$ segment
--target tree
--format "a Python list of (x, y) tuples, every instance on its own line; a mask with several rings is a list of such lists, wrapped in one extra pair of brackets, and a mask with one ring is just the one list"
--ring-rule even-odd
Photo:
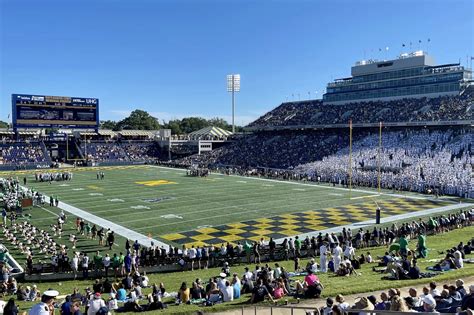
[(197, 117), (190, 117), (186, 118), (181, 119), (181, 131), (186, 134), (193, 132), (206, 127), (210, 125), (209, 124), (207, 120), (203, 118)]
[(141, 110), (136, 109), (128, 117), (118, 122), (116, 128), (121, 129), (149, 130), (157, 130), (161, 128), (158, 119), (152, 116), (148, 112)]
[(164, 129), (170, 129), (172, 134), (180, 134), (184, 133), (181, 130), (181, 121), (179, 120), (171, 120), (167, 123), (164, 123), (163, 126)]
[(1, 121), (0, 122), (0, 128), (8, 128), (9, 124), (7, 122)]
[(116, 127), (118, 122), (110, 120), (105, 120), (107, 121), (100, 121), (100, 128), (103, 129), (114, 130)]

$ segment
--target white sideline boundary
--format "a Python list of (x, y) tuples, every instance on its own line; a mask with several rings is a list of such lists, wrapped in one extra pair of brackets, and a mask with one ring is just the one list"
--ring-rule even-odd
[(115, 223), (92, 214), (76, 207), (70, 205), (63, 202), (59, 202), (59, 208), (81, 218), (105, 228), (110, 228), (114, 233), (126, 238), (134, 242), (136, 239), (142, 246), (150, 247), (153, 241), (154, 245), (160, 247), (164, 245), (167, 249), (169, 245), (165, 243), (158, 240), (154, 239), (132, 230)]

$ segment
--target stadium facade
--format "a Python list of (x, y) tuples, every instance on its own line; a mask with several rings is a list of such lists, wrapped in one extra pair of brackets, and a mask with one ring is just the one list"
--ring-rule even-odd
[(323, 96), (323, 103), (338, 104), (376, 100), (392, 100), (406, 98), (437, 97), (443, 95), (459, 95), (462, 91), (472, 80), (472, 71), (463, 67), (459, 63), (436, 65), (434, 59), (422, 50), (408, 54), (401, 54), (397, 59), (380, 61), (374, 60), (363, 60), (356, 63), (351, 69), (351, 77), (338, 79), (328, 84), (326, 92)]

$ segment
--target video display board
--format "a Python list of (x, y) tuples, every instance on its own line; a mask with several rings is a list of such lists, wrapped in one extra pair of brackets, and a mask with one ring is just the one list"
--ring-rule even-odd
[(13, 128), (98, 128), (99, 124), (99, 116), (98, 112), (99, 106), (99, 100), (95, 98), (69, 97), (59, 96), (48, 96), (17, 94), (12, 94), (12, 106)]

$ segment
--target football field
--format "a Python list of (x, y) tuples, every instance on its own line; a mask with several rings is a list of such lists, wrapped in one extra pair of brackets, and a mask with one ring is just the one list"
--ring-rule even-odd
[[(73, 181), (36, 183), (32, 171), (14, 173), (22, 181), (23, 176), (27, 176), (28, 186), (48, 195), (58, 196), (61, 201), (132, 230), (174, 245), (195, 245), (218, 244), (228, 241), (234, 243), (238, 241), (288, 237), (338, 226), (374, 219), (377, 203), (382, 209), (383, 217), (445, 206), (446, 202), (421, 199), (408, 199), (385, 195), (378, 195), (373, 192), (354, 189), (351, 193), (347, 189), (309, 183), (277, 181), (246, 177), (213, 174), (206, 178), (188, 177), (184, 170), (141, 165), (131, 166), (74, 169)], [(98, 180), (96, 176), (97, 171), (103, 171), (106, 179)]]

